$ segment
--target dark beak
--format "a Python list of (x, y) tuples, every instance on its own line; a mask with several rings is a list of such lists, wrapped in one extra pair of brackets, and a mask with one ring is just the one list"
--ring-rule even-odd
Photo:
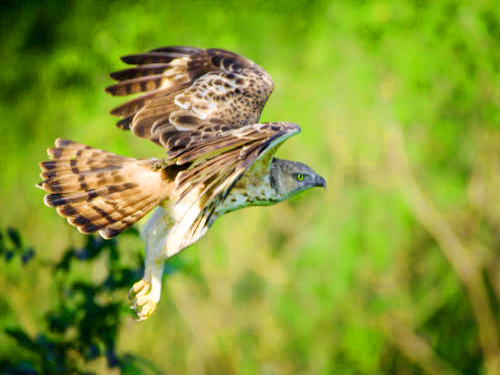
[(322, 187), (326, 189), (326, 182), (324, 178), (320, 176), (316, 176), (314, 184), (314, 186), (317, 186)]

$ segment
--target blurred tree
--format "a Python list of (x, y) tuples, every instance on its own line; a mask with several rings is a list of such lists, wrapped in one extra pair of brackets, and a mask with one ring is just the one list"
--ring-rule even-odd
[[(22, 327), (18, 326), (6, 328), (5, 333), (16, 342), (19, 349), (0, 359), (0, 374), (91, 374), (89, 364), (105, 357), (108, 369), (119, 369), (121, 374), (158, 374), (158, 370), (146, 360), (128, 353), (120, 354), (116, 353), (116, 344), (123, 318), (131, 315), (127, 306), (113, 296), (115, 292), (125, 293), (129, 286), (143, 274), (140, 268), (135, 269), (125, 266), (121, 260), (115, 240), (105, 241), (98, 237), (88, 236), (84, 246), (78, 249), (70, 248), (65, 251), (60, 261), (54, 264), (46, 262), (39, 263), (38, 267), (48, 267), (56, 284), (58, 298), (53, 300), (51, 308), (46, 314), (46, 327), (33, 337)], [(13, 246), (6, 245), (0, 231), (0, 254), (4, 255), (6, 261), (12, 261), (12, 256), (19, 255), (23, 264), (27, 264), (33, 256), (35, 250), (22, 247), (21, 237), (16, 229), (8, 228), (7, 234)], [(101, 282), (93, 282), (86, 278), (70, 278), (71, 272), (78, 262), (94, 262), (106, 257), (107, 274)], [(137, 236), (137, 232), (129, 229), (128, 235)], [(143, 260), (139, 259), (137, 264), (141, 264)]]

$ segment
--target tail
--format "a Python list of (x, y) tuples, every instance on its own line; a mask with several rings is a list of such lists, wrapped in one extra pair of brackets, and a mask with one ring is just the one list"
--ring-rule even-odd
[(168, 186), (167, 181), (163, 180), (160, 173), (155, 172), (153, 167), (157, 159), (136, 159), (113, 154), (78, 143), (58, 138), (55, 143), (56, 147), (48, 150), (51, 161), (45, 161), (40, 164), (42, 170), (41, 178), (45, 179), (36, 186), (50, 193), (45, 196), (44, 201), (47, 206), (56, 207), (58, 214), (66, 218), (70, 224), (77, 227), (80, 232), (87, 234), (98, 231), (103, 238), (110, 238), (116, 236), (145, 215), (168, 196)]

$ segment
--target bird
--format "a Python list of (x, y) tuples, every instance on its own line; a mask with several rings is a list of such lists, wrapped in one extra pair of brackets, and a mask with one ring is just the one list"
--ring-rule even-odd
[(40, 162), (42, 181), (36, 186), (46, 191), (44, 202), (83, 234), (99, 233), (104, 239), (113, 238), (153, 210), (151, 217), (141, 228), (140, 234), (145, 243), (144, 277), (131, 286), (129, 295), (138, 320), (143, 321), (152, 315), (160, 300), (164, 262), (203, 237), (216, 219), (229, 212), (246, 207), (272, 205), (313, 187), (326, 187), (325, 179), (304, 163), (276, 158), (276, 150), (289, 138), (300, 132), (301, 128), (293, 122), (259, 122), (262, 110), (274, 87), (273, 79), (262, 67), (241, 55), (219, 48), (204, 49), (184, 46), (168, 46), (122, 57), (123, 62), (133, 66), (110, 74), (115, 83), (105, 89), (112, 96), (139, 95), (112, 110), (111, 114), (120, 117), (117, 126), (139, 138), (149, 140), (166, 150), (165, 157), (139, 159), (116, 154), (65, 139), (57, 138), (54, 147), (47, 150), (50, 160)]

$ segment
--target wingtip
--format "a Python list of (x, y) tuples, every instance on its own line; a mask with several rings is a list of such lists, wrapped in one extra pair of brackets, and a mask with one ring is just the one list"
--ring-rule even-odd
[(115, 71), (117, 72), (111, 72), (109, 75), (110, 78), (116, 81), (119, 81), (119, 75), (120, 71)]
[(136, 64), (136, 62), (137, 54), (128, 54), (130, 55), (121, 56), (120, 59), (123, 62), (127, 64)]
[(113, 116), (121, 116), (121, 112), (119, 107), (115, 107), (117, 108), (113, 108), (109, 113)]
[(108, 86), (105, 88), (105, 92), (112, 96), (115, 96), (116, 90), (116, 85), (110, 85), (112, 86)]
[(69, 145), (74, 143), (76, 143), (72, 141), (67, 139), (61, 138), (57, 138), (55, 141), (55, 146), (58, 147), (64, 147)]
[(292, 122), (290, 123), (288, 124), (290, 124), (293, 129), (294, 127), (294, 132), (299, 133), (302, 131), (301, 127), (296, 123)]

